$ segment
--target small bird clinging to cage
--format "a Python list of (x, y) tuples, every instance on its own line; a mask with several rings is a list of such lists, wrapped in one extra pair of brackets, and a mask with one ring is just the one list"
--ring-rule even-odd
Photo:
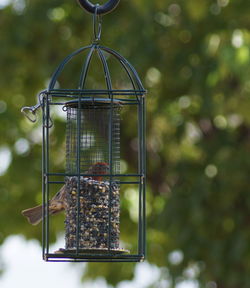
[[(49, 202), (49, 213), (50, 215), (59, 213), (60, 212), (65, 210), (66, 206), (66, 187), (64, 184), (61, 188)], [(97, 162), (89, 168), (90, 169), (82, 174), (99, 175), (97, 176), (90, 176), (93, 180), (102, 181), (103, 179), (102, 175), (108, 174), (109, 169), (109, 165), (107, 163), (103, 162)], [(32, 225), (37, 225), (42, 219), (42, 213), (43, 207), (44, 206), (40, 205), (22, 211), (22, 215), (25, 216)]]

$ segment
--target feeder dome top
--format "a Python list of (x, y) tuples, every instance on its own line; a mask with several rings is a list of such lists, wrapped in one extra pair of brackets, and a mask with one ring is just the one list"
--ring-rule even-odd
[[(108, 95), (124, 95), (128, 96), (130, 95), (143, 96), (146, 92), (138, 75), (134, 67), (122, 56), (117, 52), (112, 49), (94, 43), (92, 44), (81, 48), (68, 55), (60, 64), (55, 71), (50, 81), (48, 88), (46, 92), (53, 95), (66, 93), (67, 94), (87, 96)], [(99, 61), (97, 74), (104, 79), (105, 85), (104, 89), (99, 87), (96, 89), (86, 89), (86, 85), (93, 62), (96, 63), (96, 60)], [(73, 87), (64, 87), (63, 83), (63, 74), (67, 71), (67, 67), (70, 74), (73, 74), (74, 79), (78, 83)], [(121, 85), (117, 90), (117, 82), (119, 81), (113, 81), (112, 76), (116, 80), (118, 75), (117, 71), (121, 72), (126, 78), (126, 85)], [(111, 68), (116, 64), (116, 73), (111, 74)], [(78, 66), (78, 69), (72, 72), (71, 68)], [(116, 83), (114, 88), (113, 82)], [(69, 65), (73, 63), (73, 67)]]

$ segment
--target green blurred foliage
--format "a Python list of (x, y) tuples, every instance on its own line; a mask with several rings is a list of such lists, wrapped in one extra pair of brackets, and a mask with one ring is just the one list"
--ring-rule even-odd
[[(250, 150), (250, 70), (249, 66), (250, 48), (250, 3), (242, 0), (210, 0), (206, 1), (158, 0), (122, 0), (117, 9), (103, 18), (102, 43), (118, 51), (135, 66), (148, 90), (147, 103), (147, 114), (148, 220), (148, 261), (161, 268), (162, 279), (171, 279), (173, 288), (179, 280), (190, 279), (189, 269), (196, 271), (195, 275), (200, 287), (213, 288), (216, 282), (218, 288), (248, 288), (250, 281), (250, 196), (249, 192)], [(20, 210), (41, 202), (41, 154), (40, 123), (30, 124), (19, 111), (22, 106), (35, 104), (37, 92), (45, 88), (49, 78), (59, 62), (68, 54), (81, 46), (89, 44), (92, 36), (91, 17), (80, 9), (76, 1), (40, 0), (15, 0), (1, 10), (0, 24), (1, 30), (0, 66), (2, 71), (0, 79), (1, 94), (0, 103), (0, 151), (6, 152), (11, 163), (7, 171), (0, 176), (0, 242), (12, 234), (23, 234), (28, 238), (41, 239), (41, 227), (30, 227), (21, 215)], [(88, 264), (85, 276), (94, 278), (101, 275), (114, 285), (120, 281), (133, 278), (134, 264)], [(64, 124), (59, 118), (56, 131), (59, 136), (53, 145), (58, 148), (52, 157), (55, 168), (60, 170), (62, 164)], [(133, 225), (128, 224), (126, 240), (137, 241)], [(133, 145), (134, 136), (126, 128), (123, 151), (128, 144)], [(134, 156), (128, 153), (126, 160), (130, 170), (135, 169)], [(58, 221), (58, 225), (53, 234), (53, 240), (62, 228)], [(129, 217), (129, 202), (123, 209)], [(1, 163), (8, 161), (2, 157)]]

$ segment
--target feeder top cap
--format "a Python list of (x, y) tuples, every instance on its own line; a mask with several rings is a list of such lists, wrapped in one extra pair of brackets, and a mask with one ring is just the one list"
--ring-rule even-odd
[[(81, 98), (80, 100), (81, 108), (86, 107), (100, 106), (101, 107), (106, 106), (110, 106), (112, 102), (114, 106), (121, 106), (122, 104), (122, 102), (116, 99), (104, 98), (96, 98), (93, 97), (89, 98)], [(78, 107), (78, 100), (72, 100), (65, 103), (65, 107), (69, 107), (76, 108)]]

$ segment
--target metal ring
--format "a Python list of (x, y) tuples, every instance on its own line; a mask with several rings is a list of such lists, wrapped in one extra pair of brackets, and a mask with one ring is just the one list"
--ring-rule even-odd
[[(117, 5), (118, 5), (120, 0), (109, 0), (108, 2), (102, 5), (98, 6), (97, 13), (98, 15), (105, 14), (110, 12), (114, 9), (115, 9)], [(96, 5), (93, 4), (87, 0), (78, 0), (80, 6), (89, 12), (93, 14), (95, 13)]]

